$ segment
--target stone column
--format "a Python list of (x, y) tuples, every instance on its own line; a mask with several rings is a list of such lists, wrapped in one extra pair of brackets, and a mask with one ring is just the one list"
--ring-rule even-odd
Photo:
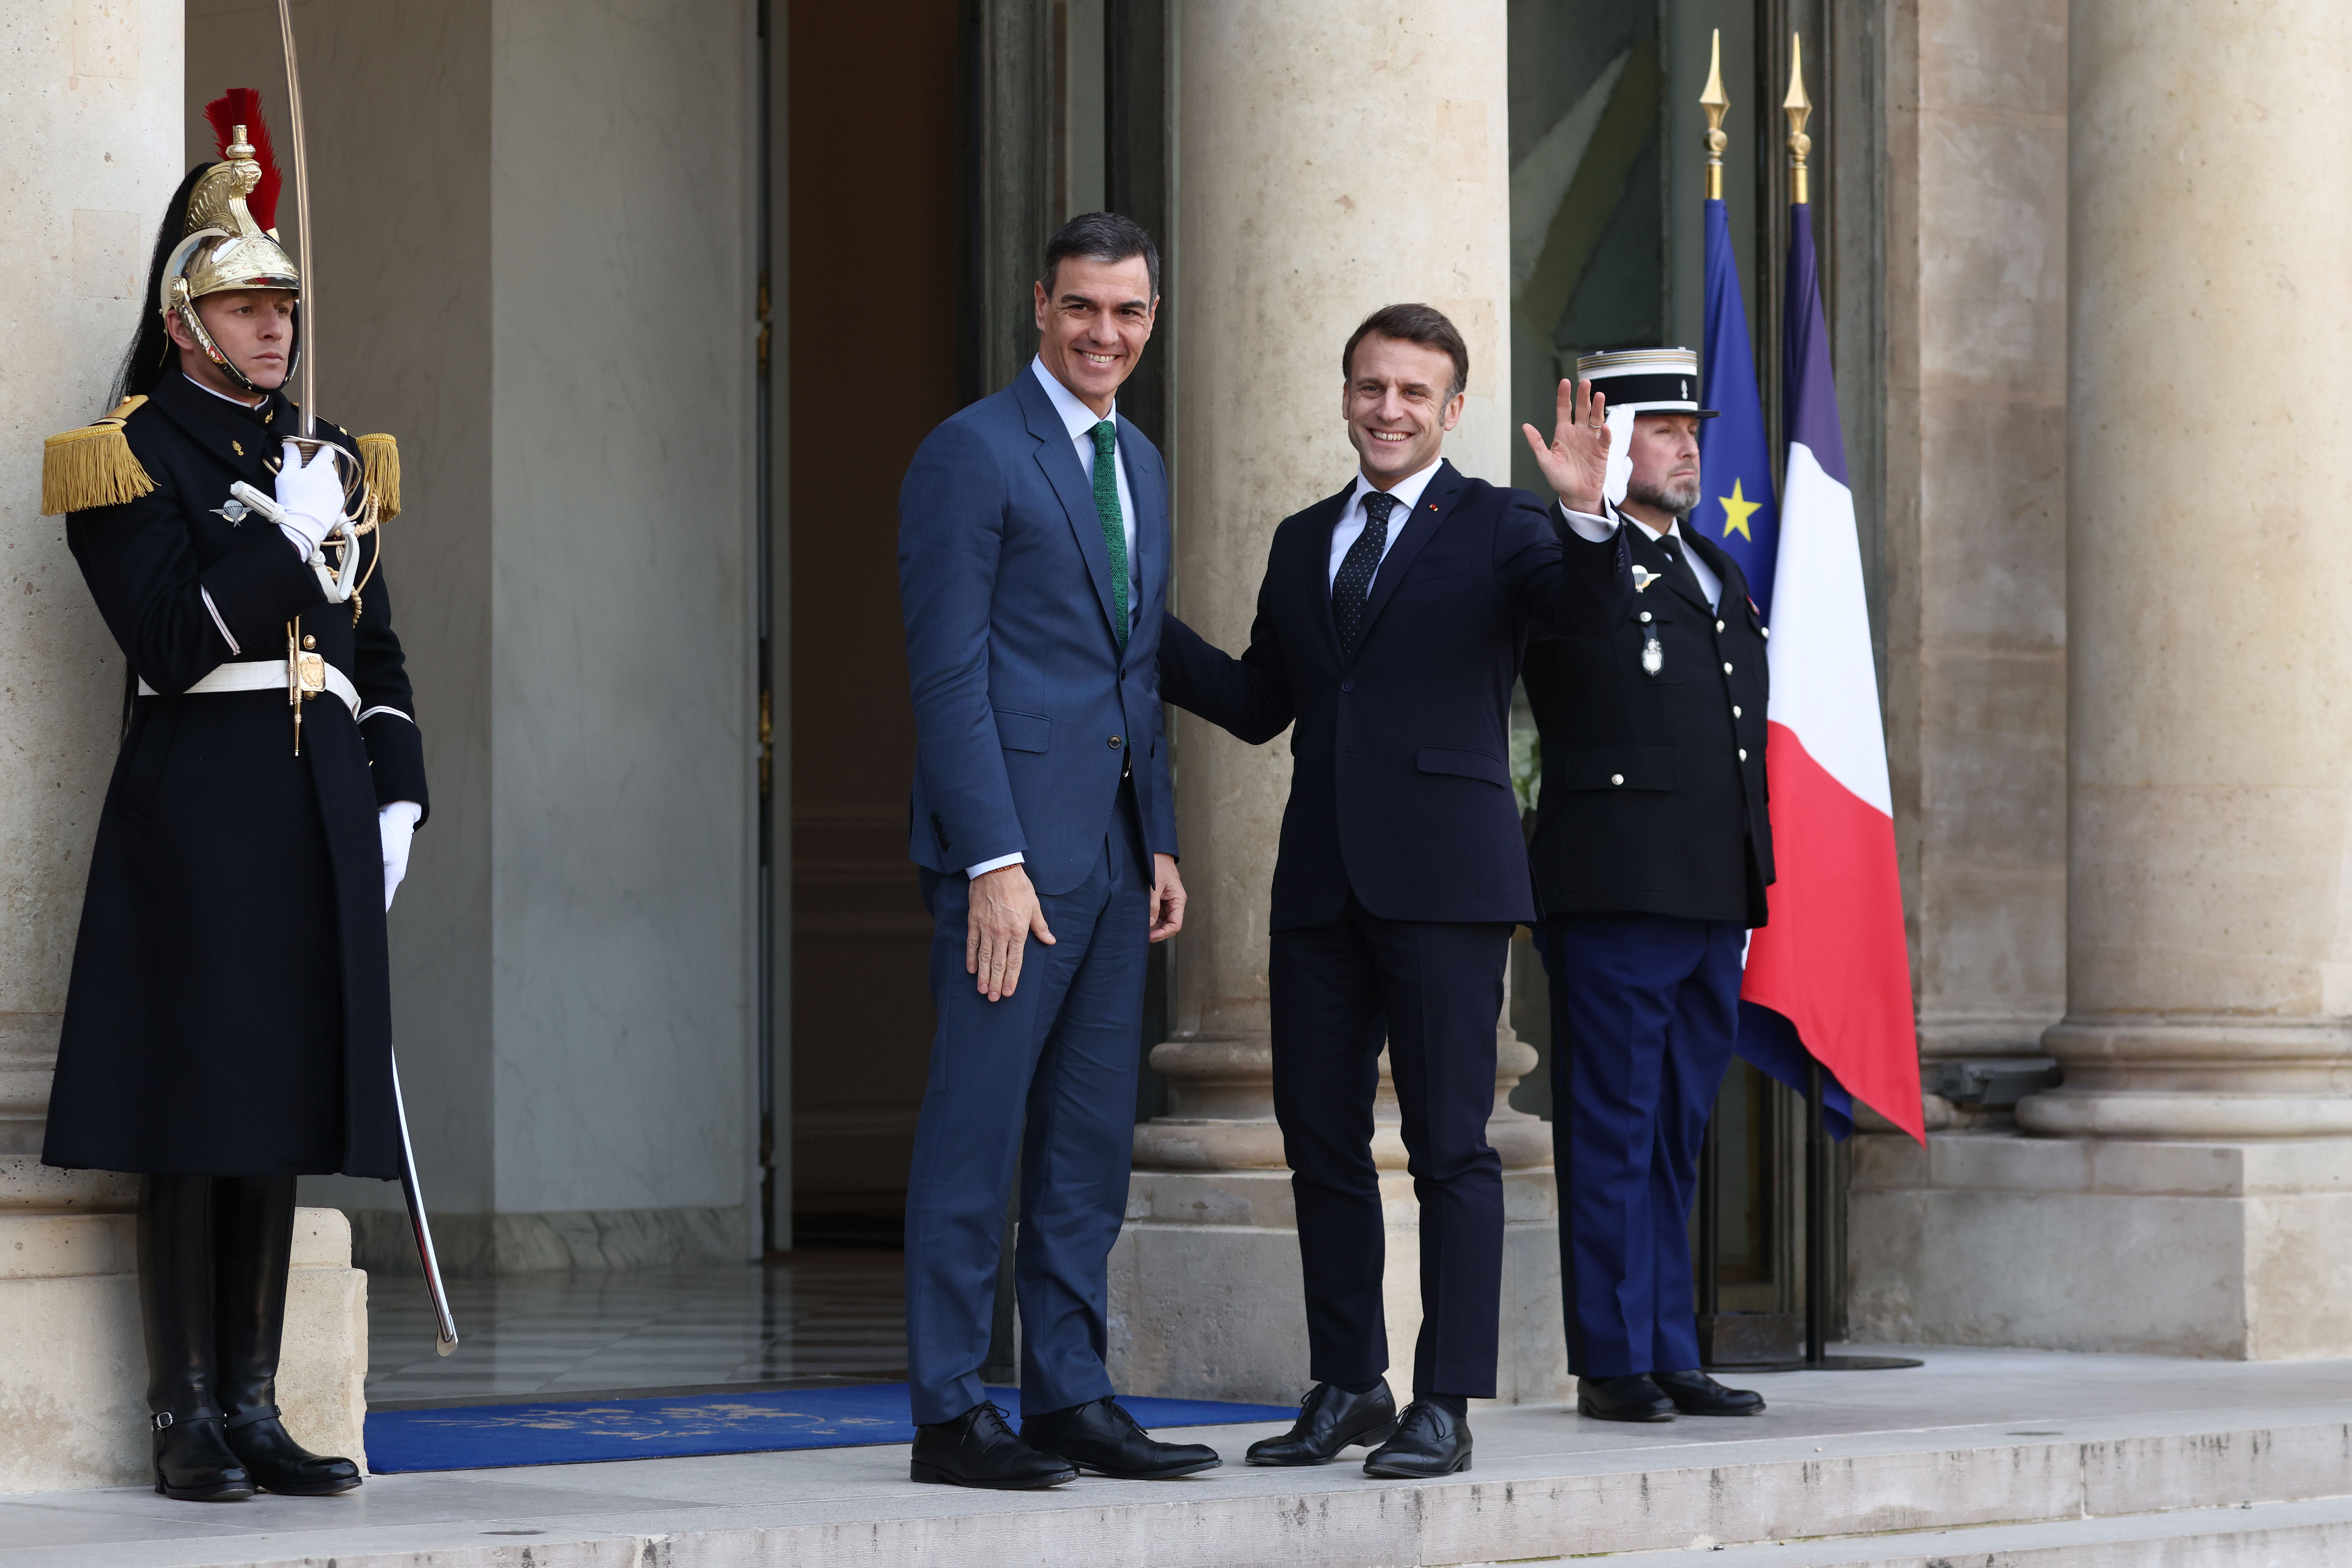
[[(1244, 647), (1270, 538), (1279, 519), (1339, 489), (1356, 464), (1339, 416), (1340, 350), (1359, 321), (1381, 304), (1418, 300), (1441, 308), (1463, 329), (1472, 357), (1467, 406), (1446, 453), (1465, 472), (1508, 482), (1508, 420), (1506, 9), (1499, 0), (1464, 0), (1415, 11), (1362, 12), (1227, 0), (1180, 10), (1179, 203), (1173, 286), (1182, 291), (1176, 418), (1177, 613), (1229, 650)], [(1294, 1215), (1269, 1088), (1266, 922), (1270, 881), (1291, 765), (1286, 741), (1254, 749), (1171, 710), (1184, 868), (1194, 902), (1172, 966), (1175, 1037), (1153, 1053), (1175, 1090), (1173, 1113), (1139, 1129), (1129, 1228), (1114, 1258), (1114, 1361), (1122, 1389), (1286, 1400), (1304, 1390), (1306, 1348)], [(1503, 1397), (1551, 1397), (1564, 1376), (1547, 1131), (1502, 1100), (1536, 1053), (1505, 1031), (1493, 1138), (1504, 1152), (1514, 1227), (1507, 1268)], [(1384, 1079), (1379, 1156), (1389, 1205), (1388, 1307), (1393, 1378), (1408, 1379), (1419, 1317), (1416, 1213)]]
[[(2352, 65), (2352, 22), (2327, 0), (2280, 0), (2250, 16), (2219, 0), (2150, 9), (2113, 0), (2076, 0), (2071, 11), (2068, 451), (2069, 866), (2067, 1016), (2043, 1040), (2065, 1065), (2066, 1083), (2018, 1107), (2023, 1138), (1947, 1142), (1926, 1155), (1917, 1216), (1952, 1261), (1922, 1274), (1911, 1314), (1919, 1337), (2258, 1358), (2352, 1354), (2352, 1262), (2341, 1244), (2352, 1202), (2352, 730), (2339, 710), (2352, 670), (2352, 633), (2338, 603), (2352, 549), (2332, 498), (2352, 457), (2340, 416), (2352, 384), (2352, 320), (2331, 287), (2352, 234), (2352, 128), (2341, 90)], [(1989, 1270), (1997, 1252), (2031, 1265)]]
[[(20, 0), (0, 12), (0, 57), (10, 60), (12, 91), (0, 100), (0, 142), (16, 151), (10, 221), (0, 236), (0, 276), (10, 279), (14, 351), (0, 381), (0, 518), (9, 613), (0, 623), (0, 726), (13, 740), (0, 762), (0, 898), (9, 916), (0, 952), (0, 1492), (139, 1483), (148, 1465), (142, 1345), (132, 1240), (135, 1177), (49, 1169), (38, 1163), (50, 1081), (91, 841), (116, 748), (124, 667), (65, 545), (64, 519), (38, 516), (42, 437), (99, 416), (140, 310), (153, 228), (181, 174), (182, 1)], [(298, 1244), (282, 1397), (291, 1426), (315, 1445), (358, 1455), (365, 1352), (364, 1278), (349, 1268), (348, 1230), (332, 1212), (307, 1211)]]

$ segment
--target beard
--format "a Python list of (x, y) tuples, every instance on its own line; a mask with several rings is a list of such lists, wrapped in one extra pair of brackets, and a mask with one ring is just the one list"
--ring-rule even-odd
[(1636, 503), (1654, 508), (1680, 517), (1688, 515), (1697, 506), (1700, 497), (1700, 480), (1695, 473), (1680, 481), (1661, 485), (1630, 481), (1626, 497)]

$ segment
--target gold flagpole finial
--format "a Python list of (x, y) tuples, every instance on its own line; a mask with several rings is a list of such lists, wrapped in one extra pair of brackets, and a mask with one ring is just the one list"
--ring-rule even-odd
[(1807, 161), (1812, 142), (1804, 129), (1812, 108), (1802, 85), (1801, 35), (1792, 33), (1790, 88), (1782, 107), (1790, 126), (1787, 144), (1791, 159), (1791, 202), (1796, 205), (1809, 204), (1809, 174)]
[(1720, 70), (1720, 28), (1714, 30), (1709, 77), (1698, 101), (1706, 114), (1708, 126), (1705, 141), (1706, 154), (1706, 195), (1708, 200), (1722, 200), (1722, 155), (1727, 145), (1727, 136), (1720, 128), (1730, 103), (1723, 87)]

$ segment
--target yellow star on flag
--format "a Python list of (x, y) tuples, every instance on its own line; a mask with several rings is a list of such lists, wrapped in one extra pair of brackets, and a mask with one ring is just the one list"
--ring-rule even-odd
[(1749, 515), (1762, 504), (1744, 500), (1740, 479), (1735, 478), (1734, 487), (1730, 496), (1717, 499), (1725, 510), (1726, 521), (1722, 536), (1727, 539), (1735, 531), (1753, 542), (1748, 524)]

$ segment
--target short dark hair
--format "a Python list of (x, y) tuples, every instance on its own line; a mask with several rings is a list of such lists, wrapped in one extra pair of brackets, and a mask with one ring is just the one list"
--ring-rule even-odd
[(1073, 216), (1054, 235), (1045, 250), (1039, 279), (1050, 297), (1056, 288), (1058, 265), (1064, 258), (1072, 257), (1113, 263), (1141, 256), (1148, 268), (1150, 296), (1156, 300), (1160, 293), (1160, 257), (1150, 235), (1133, 220), (1111, 212), (1092, 212)]
[(1352, 379), (1352, 355), (1364, 338), (1375, 334), (1445, 352), (1453, 361), (1455, 374), (1447, 398), (1462, 395), (1466, 387), (1469, 372), (1467, 346), (1457, 328), (1442, 311), (1423, 303), (1400, 303), (1382, 307), (1367, 317), (1347, 342), (1342, 357), (1343, 381)]

